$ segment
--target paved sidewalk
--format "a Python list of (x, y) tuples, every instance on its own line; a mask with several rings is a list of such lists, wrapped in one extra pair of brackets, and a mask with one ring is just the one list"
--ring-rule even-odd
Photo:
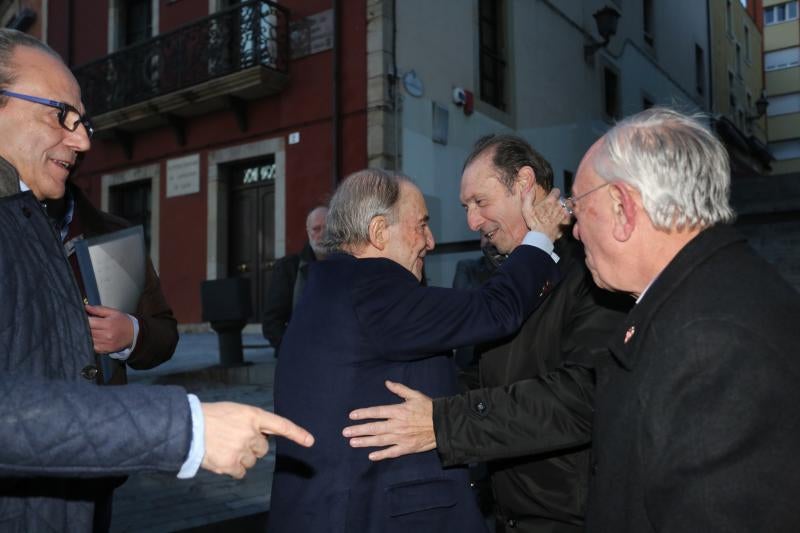
[[(161, 474), (141, 474), (133, 476), (115, 492), (112, 526), (112, 532), (164, 532), (188, 530), (209, 532), (213, 531), (264, 532), (274, 465), (274, 453), (271, 441), (271, 451), (241, 481), (200, 471), (192, 480), (179, 480), (173, 476)], [(217, 401), (228, 400), (247, 403), (272, 411), (272, 380), (275, 362), (271, 348), (263, 347), (265, 342), (260, 335), (244, 334), (243, 339), (245, 345), (263, 345), (253, 349), (245, 349), (244, 358), (248, 365), (234, 369), (220, 369), (216, 333), (183, 333), (176, 352), (170, 361), (150, 371), (129, 371), (129, 381), (135, 383), (180, 384), (204, 401)]]

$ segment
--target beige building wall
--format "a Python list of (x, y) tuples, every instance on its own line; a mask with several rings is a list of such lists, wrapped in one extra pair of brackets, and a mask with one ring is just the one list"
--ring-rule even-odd
[(756, 113), (755, 104), (764, 90), (763, 71), (762, 36), (755, 22), (738, 0), (709, 0), (709, 10), (711, 37), (713, 99), (712, 108), (713, 113), (727, 117), (745, 136), (754, 135), (762, 142), (766, 142), (766, 117), (755, 119)]
[[(459, 199), (461, 167), (475, 140), (487, 133), (512, 131), (524, 137), (553, 164), (556, 186), (569, 189), (569, 181), (586, 149), (617, 120), (654, 104), (673, 105), (688, 111), (708, 110), (708, 23), (705, 3), (694, 0), (654, 0), (649, 36), (645, 36), (643, 2), (635, 0), (500, 0), (505, 68), (504, 110), (481, 98), (480, 33), (479, 0), (405, 0), (393, 2), (389, 0), (369, 0), (368, 20), (375, 33), (368, 40), (377, 46), (368, 50), (368, 65), (376, 64), (375, 73), (393, 69), (378, 65), (396, 63), (397, 89), (384, 91), (370, 85), (376, 100), (394, 94), (396, 100), (381, 107), (384, 123), (393, 125), (396, 134), (383, 134), (390, 146), (370, 150), (371, 158), (382, 152), (396, 155), (399, 168), (417, 182), (426, 198), (438, 249), (426, 259), (426, 274), (434, 285), (450, 285), (455, 262), (465, 254), (438, 250), (458, 249), (459, 243), (477, 241), (477, 235), (468, 229)], [(608, 44), (585, 60), (584, 46), (601, 41), (593, 14), (607, 5), (621, 12), (617, 33)], [(379, 13), (396, 21), (396, 56), (380, 62), (381, 52), (390, 48), (392, 28), (381, 23)], [(474, 111), (469, 115), (453, 99), (454, 88), (469, 91), (474, 95)], [(702, 49), (703, 62), (698, 83), (695, 64), (695, 47)], [(609, 102), (615, 110), (612, 117), (607, 112)], [(612, 90), (608, 80), (613, 79), (617, 89)]]
[[(764, 36), (764, 55), (766, 88), (770, 103), (768, 110), (768, 129), (770, 150), (777, 160), (773, 164), (773, 173), (778, 174), (800, 172), (800, 17), (795, 17), (769, 25), (765, 19)], [(796, 5), (794, 12), (800, 14), (800, 7), (795, 0), (791, 2), (772, 0), (764, 0), (765, 11), (792, 3)]]

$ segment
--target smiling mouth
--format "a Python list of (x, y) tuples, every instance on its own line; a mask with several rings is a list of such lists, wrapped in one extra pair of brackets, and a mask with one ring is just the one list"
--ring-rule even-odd
[(73, 166), (73, 164), (69, 162), (64, 160), (52, 159), (51, 161), (58, 166), (59, 166), (67, 170), (71, 170)]
[(493, 230), (493, 231), (486, 233), (484, 233), (484, 236), (490, 241), (492, 241), (498, 230)]

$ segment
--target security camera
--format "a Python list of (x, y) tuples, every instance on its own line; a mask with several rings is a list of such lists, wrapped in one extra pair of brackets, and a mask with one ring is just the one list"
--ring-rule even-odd
[(466, 96), (466, 92), (463, 88), (459, 87), (454, 87), (452, 95), (453, 101), (456, 105), (461, 106), (465, 104), (467, 98)]

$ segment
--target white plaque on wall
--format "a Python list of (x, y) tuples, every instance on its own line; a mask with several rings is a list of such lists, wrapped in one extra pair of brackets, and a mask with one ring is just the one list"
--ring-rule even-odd
[(167, 178), (166, 189), (166, 197), (174, 197), (200, 192), (200, 168), (199, 153), (187, 156), (168, 160), (166, 167)]

